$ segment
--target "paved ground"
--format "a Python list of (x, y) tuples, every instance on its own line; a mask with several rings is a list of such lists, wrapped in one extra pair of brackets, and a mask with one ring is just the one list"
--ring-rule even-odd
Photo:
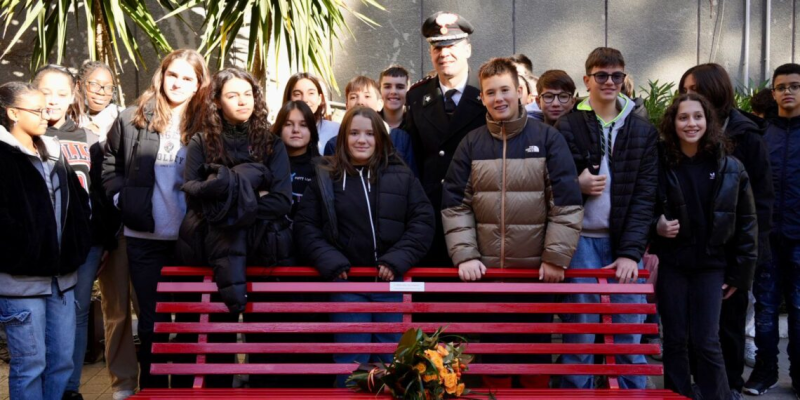
[[(83, 366), (81, 392), (85, 400), (112, 400), (110, 381), (103, 362)], [(771, 400), (782, 400), (795, 399), (788, 376), (788, 358), (785, 352), (787, 343), (787, 339), (782, 339), (780, 347), (781, 352), (780, 357), (780, 368), (781, 372), (778, 387), (772, 390), (765, 395), (758, 397), (745, 396), (746, 399)], [(9, 368), (7, 364), (0, 362), (0, 399), (5, 400), (9, 400), (7, 380)], [(653, 380), (658, 387), (663, 387), (663, 381), (660, 377)], [(749, 376), (751, 369), (746, 367), (745, 375), (745, 379)]]

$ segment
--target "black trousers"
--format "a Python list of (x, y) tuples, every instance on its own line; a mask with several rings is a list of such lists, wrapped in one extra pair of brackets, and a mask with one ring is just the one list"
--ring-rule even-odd
[(722, 349), (727, 377), (731, 389), (738, 391), (742, 390), (744, 383), (743, 375), (745, 363), (744, 356), (745, 341), (746, 315), (748, 303), (748, 288), (739, 288), (731, 297), (723, 301), (720, 318), (720, 341)]
[(724, 281), (724, 270), (691, 271), (662, 267), (659, 272), (656, 288), (659, 300), (658, 307), (663, 327), (663, 358), (665, 381), (665, 387), (687, 397), (695, 398), (692, 384), (689, 351), (690, 342), (695, 356), (695, 380), (704, 400), (727, 400), (731, 395), (727, 379), (719, 337), (722, 295), (721, 286)]
[[(194, 355), (153, 355), (151, 349), (153, 342), (165, 343), (169, 341), (169, 334), (154, 334), (154, 326), (155, 322), (171, 322), (171, 315), (163, 313), (156, 313), (156, 303), (168, 301), (198, 301), (200, 296), (193, 294), (176, 296), (157, 292), (157, 283), (170, 280), (162, 277), (161, 270), (164, 266), (175, 265), (175, 241), (154, 240), (126, 237), (129, 265), (131, 280), (139, 305), (137, 333), (141, 342), (137, 355), (140, 367), (139, 388), (191, 387), (194, 377), (173, 375), (170, 379), (169, 375), (152, 375), (149, 368), (153, 362), (171, 362), (192, 363), (196, 359)], [(207, 387), (232, 387), (232, 376), (211, 375), (207, 377)], [(207, 359), (208, 363), (221, 362), (232, 362), (236, 359), (231, 355), (209, 355)], [(212, 314), (210, 318), (211, 322), (236, 322), (238, 316)], [(209, 335), (209, 342), (235, 342), (236, 335)], [(199, 314), (177, 314), (176, 322), (199, 322)], [(188, 343), (197, 342), (197, 335), (180, 334), (173, 341)]]

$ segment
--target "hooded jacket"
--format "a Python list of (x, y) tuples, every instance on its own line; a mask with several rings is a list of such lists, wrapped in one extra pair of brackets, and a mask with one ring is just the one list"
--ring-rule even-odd
[[(77, 268), (84, 263), (91, 244), (90, 214), (88, 196), (71, 167), (66, 162), (55, 139), (45, 137), (41, 138), (49, 156), (49, 161), (43, 161), (24, 147), (6, 129), (0, 129), (0, 169), (4, 171), (0, 179), (0, 249), (5, 259), (0, 265), (0, 295), (24, 297), (50, 295), (54, 276), (61, 292), (65, 291), (74, 286), (77, 280)], [(40, 170), (51, 173), (52, 193)]]
[[(625, 257), (637, 262), (641, 260), (647, 244), (656, 197), (658, 170), (657, 133), (655, 127), (642, 117), (634, 113), (629, 113), (620, 121), (624, 124), (612, 140), (612, 151), (613, 157), (610, 163), (610, 183), (606, 185), (610, 198), (608, 225), (608, 231), (612, 244), (612, 253), (614, 258)], [(595, 112), (581, 103), (577, 106), (576, 110), (559, 118), (555, 126), (564, 136), (569, 146), (578, 174), (588, 168), (591, 173), (598, 174), (603, 156), (601, 138), (605, 132), (613, 130), (602, 127)], [(590, 204), (585, 203), (584, 214), (590, 214)]]
[(659, 187), (657, 204), (652, 225), (654, 229), (660, 216), (664, 214), (670, 219), (677, 219), (681, 226), (676, 238), (664, 238), (654, 233), (650, 251), (662, 260), (662, 265), (669, 266), (679, 262), (681, 267), (696, 268), (703, 268), (702, 259), (691, 262), (686, 260), (676, 261), (675, 256), (677, 251), (686, 246), (704, 246), (704, 256), (711, 258), (723, 257), (726, 267), (725, 282), (731, 286), (744, 289), (750, 289), (758, 256), (758, 225), (755, 202), (752, 194), (750, 180), (743, 164), (736, 157), (722, 155), (721, 151), (717, 158), (717, 170), (712, 193), (712, 201), (707, 206), (709, 210), (707, 228), (706, 243), (695, 243), (698, 236), (691, 224), (683, 189), (680, 184), (674, 168), (666, 165), (665, 157), (661, 157), (662, 163), (659, 173)]
[(778, 117), (770, 121), (766, 129), (764, 140), (768, 149), (772, 172), (775, 193), (774, 212), (774, 232), (792, 240), (800, 240), (800, 180), (797, 179), (800, 175), (800, 117), (791, 118), (782, 118)]
[(732, 142), (734, 146), (732, 156), (736, 157), (744, 166), (749, 177), (758, 217), (759, 252), (759, 264), (769, 261), (772, 257), (769, 243), (769, 234), (772, 228), (772, 213), (775, 200), (775, 190), (773, 186), (773, 178), (767, 146), (762, 135), (762, 129), (750, 118), (738, 110), (734, 108), (730, 113), (725, 126), (725, 134)]
[(529, 117), (520, 106), (520, 118), (507, 122), (497, 122), (486, 116), (487, 124), (470, 132), (459, 145), (445, 179), (442, 208), (442, 220), (449, 253), (455, 265), (479, 258), (486, 267), (538, 268), (542, 261), (567, 268), (578, 243), (583, 216), (582, 201), (574, 164), (563, 136), (553, 128)]
[(315, 180), (306, 190), (294, 220), (294, 236), (299, 248), (304, 249), (306, 256), (320, 272), (324, 279), (332, 280), (353, 266), (373, 266), (384, 265), (392, 269), (396, 276), (402, 275), (426, 254), (433, 239), (435, 224), (433, 209), (419, 182), (399, 158), (393, 156), (388, 166), (379, 170), (377, 178), (362, 170), (357, 176), (345, 175), (341, 180), (333, 181), (329, 170), (323, 165), (318, 166)]

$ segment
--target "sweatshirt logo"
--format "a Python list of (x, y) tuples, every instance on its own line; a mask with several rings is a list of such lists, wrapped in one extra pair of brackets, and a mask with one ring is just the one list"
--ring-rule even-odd
[(538, 146), (533, 145), (528, 147), (525, 150), (526, 153), (539, 153), (539, 151), (540, 151)]
[(716, 175), (715, 172), (711, 172), (709, 176), (710, 181), (711, 180), (714, 180)]

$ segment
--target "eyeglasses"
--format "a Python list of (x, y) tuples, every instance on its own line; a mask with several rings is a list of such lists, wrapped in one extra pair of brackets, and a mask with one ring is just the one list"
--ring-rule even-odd
[(50, 115), (49, 111), (45, 108), (39, 109), (31, 109), (19, 107), (9, 107), (16, 109), (26, 111), (38, 116), (42, 119), (47, 119)]
[(625, 78), (627, 75), (621, 72), (616, 72), (612, 74), (609, 74), (605, 72), (598, 72), (593, 74), (589, 74), (588, 76), (593, 76), (595, 80), (598, 84), (604, 84), (608, 79), (610, 77), (615, 85), (619, 85), (623, 83)]
[(787, 91), (787, 89), (790, 94), (797, 94), (800, 89), (800, 84), (793, 84), (789, 85), (779, 85), (773, 88), (772, 90), (781, 94)]
[(96, 82), (92, 81), (88, 81), (86, 87), (88, 91), (97, 94), (114, 94), (117, 88), (113, 85), (102, 85)]
[(540, 95), (544, 102), (548, 104), (552, 103), (557, 97), (559, 103), (564, 104), (568, 103), (572, 97), (572, 94), (565, 92), (561, 92), (557, 94), (551, 93), (545, 93)]

